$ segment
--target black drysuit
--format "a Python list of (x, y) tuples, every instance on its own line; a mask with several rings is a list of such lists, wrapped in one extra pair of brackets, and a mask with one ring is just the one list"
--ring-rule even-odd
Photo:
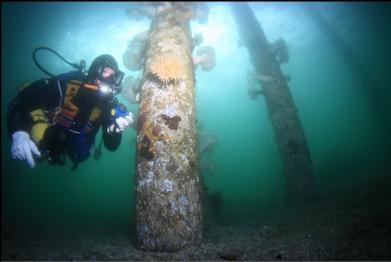
[[(46, 114), (52, 123), (49, 126), (44, 132), (43, 138), (39, 143), (38, 147), (41, 153), (50, 163), (63, 165), (66, 153), (70, 157), (75, 167), (90, 155), (90, 150), (95, 141), (96, 134), (102, 125), (103, 143), (108, 150), (113, 151), (117, 149), (121, 141), (121, 133), (115, 134), (108, 133), (107, 128), (113, 121), (110, 117), (110, 111), (117, 106), (118, 102), (113, 96), (103, 96), (96, 90), (92, 90), (81, 86), (75, 95), (68, 99), (73, 106), (77, 107), (76, 114), (72, 119), (64, 118), (70, 126), (63, 126), (60, 121), (52, 120), (62, 118), (56, 113), (61, 109), (68, 94), (67, 88), (70, 80), (77, 80), (84, 83), (86, 79), (84, 75), (77, 71), (73, 71), (58, 76), (54, 78), (38, 80), (21, 90), (18, 94), (11, 102), (8, 109), (7, 120), (9, 134), (10, 138), (15, 131), (23, 131), (30, 132), (34, 123), (30, 113), (37, 109), (42, 109)], [(97, 118), (91, 121), (91, 117), (92, 111), (97, 108), (101, 111)]]

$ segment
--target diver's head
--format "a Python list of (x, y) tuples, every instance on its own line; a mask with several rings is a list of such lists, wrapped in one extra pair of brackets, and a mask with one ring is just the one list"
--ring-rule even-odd
[(121, 92), (120, 88), (122, 80), (124, 76), (123, 72), (119, 70), (118, 65), (114, 57), (108, 54), (103, 54), (105, 55), (101, 55), (94, 59), (88, 71), (88, 76), (89, 82), (93, 83), (98, 85), (100, 90), (104, 94), (117, 94)]

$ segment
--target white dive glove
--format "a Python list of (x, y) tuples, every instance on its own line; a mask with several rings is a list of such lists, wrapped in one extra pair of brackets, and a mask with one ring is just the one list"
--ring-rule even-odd
[(12, 142), (11, 149), (12, 157), (13, 159), (26, 160), (28, 164), (31, 168), (35, 167), (35, 163), (34, 161), (33, 154), (36, 156), (40, 157), (41, 155), (35, 143), (31, 140), (29, 135), (27, 132), (23, 131), (17, 131), (12, 134)]
[(107, 131), (112, 134), (115, 133), (120, 133), (122, 132), (134, 122), (133, 118), (133, 114), (130, 112), (125, 116), (116, 117), (115, 122), (108, 126)]

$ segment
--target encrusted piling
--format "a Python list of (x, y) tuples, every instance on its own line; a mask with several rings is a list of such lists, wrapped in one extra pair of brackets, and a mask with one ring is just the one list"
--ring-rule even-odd
[(139, 248), (150, 251), (176, 251), (188, 246), (197, 245), (201, 239), (201, 207), (198, 189), (199, 181), (197, 170), (195, 111), (195, 87), (194, 67), (192, 57), (193, 45), (189, 21), (190, 17), (190, 12), (185, 3), (171, 4), (155, 15), (152, 21), (147, 48), (145, 56), (144, 77), (140, 92), (140, 104), (137, 140), (136, 216), (137, 230), (137, 240)]
[(312, 198), (316, 196), (316, 189), (311, 158), (306, 139), (290, 92), (285, 78), (280, 68), (280, 63), (287, 62), (287, 56), (285, 42), (281, 39), (272, 44), (268, 43), (267, 39), (261, 26), (256, 19), (251, 9), (247, 3), (237, 3), (231, 3), (231, 10), (239, 30), (239, 34), (244, 45), (247, 49), (249, 53), (251, 61), (259, 77), (262, 89), (260, 93), (265, 97), (268, 110), (268, 114), (274, 128), (280, 156), (282, 162), (287, 183), (286, 198), (287, 202), (292, 204), (301, 202)]

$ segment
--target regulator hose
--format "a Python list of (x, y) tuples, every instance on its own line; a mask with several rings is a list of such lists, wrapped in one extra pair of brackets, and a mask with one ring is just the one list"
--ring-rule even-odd
[(84, 73), (85, 72), (85, 68), (86, 62), (83, 60), (81, 60), (80, 64), (75, 63), (71, 63), (58, 53), (52, 49), (47, 47), (38, 47), (34, 49), (33, 54), (33, 60), (35, 64), (40, 70), (46, 74), (51, 77), (55, 77), (55, 76), (42, 67), (39, 63), (36, 58), (36, 55), (37, 51), (42, 50), (50, 51), (51, 52), (56, 55), (62, 60), (69, 65), (78, 70), (79, 70)]

